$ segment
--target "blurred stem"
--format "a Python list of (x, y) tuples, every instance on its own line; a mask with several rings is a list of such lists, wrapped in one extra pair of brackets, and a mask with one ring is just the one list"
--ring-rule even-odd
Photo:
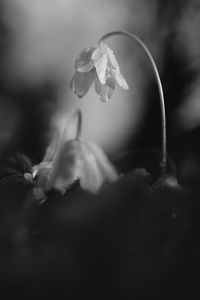
[(162, 176), (164, 177), (166, 174), (167, 151), (167, 147), (166, 126), (166, 122), (165, 105), (163, 91), (161, 82), (158, 70), (157, 69), (155, 62), (150, 52), (147, 47), (142, 41), (140, 38), (133, 34), (129, 32), (125, 31), (112, 31), (102, 36), (98, 43), (99, 44), (103, 42), (106, 39), (112, 36), (119, 35), (127, 36), (128, 37), (137, 42), (143, 49), (146, 53), (149, 58), (153, 68), (155, 74), (159, 92), (160, 103), (161, 107), (162, 127), (162, 155), (161, 160)]
[(78, 123), (77, 128), (76, 139), (79, 139), (81, 134), (82, 124), (82, 113), (80, 109), (76, 109), (78, 110), (74, 113), (77, 114)]
[(72, 121), (72, 123), (76, 121), (76, 128), (75, 137), (73, 138), (78, 139), (79, 139), (81, 135), (82, 123), (82, 113), (80, 109), (77, 109), (71, 116), (69, 123), (69, 125)]

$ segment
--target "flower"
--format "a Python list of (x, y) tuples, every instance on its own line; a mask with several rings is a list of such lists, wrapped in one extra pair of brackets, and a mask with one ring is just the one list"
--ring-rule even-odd
[(71, 139), (66, 141), (60, 150), (55, 160), (51, 162), (42, 162), (33, 168), (33, 176), (36, 180), (35, 192), (36, 198), (44, 198), (45, 192), (54, 189), (64, 194), (67, 189), (76, 181), (79, 181), (82, 189), (94, 193), (98, 192), (98, 191), (105, 182), (113, 182), (118, 179), (118, 175), (114, 168), (100, 147), (94, 143), (77, 139)]
[(100, 100), (103, 102), (108, 102), (112, 95), (114, 91), (116, 83), (123, 89), (129, 89), (127, 82), (121, 74), (119, 66), (117, 61), (112, 50), (106, 45), (106, 44), (102, 43), (95, 47), (85, 48), (80, 54), (77, 58), (75, 62), (75, 72), (70, 82), (70, 86), (73, 91), (78, 97), (82, 98), (88, 91), (94, 82), (96, 94), (100, 95)]
[(114, 168), (100, 147), (93, 143), (79, 139), (71, 139), (65, 143), (59, 156), (56, 162), (50, 179), (47, 186), (47, 190), (52, 188), (62, 192), (64, 192), (74, 181), (79, 180), (81, 188), (88, 191), (92, 193), (96, 193), (101, 187), (104, 182), (113, 182), (117, 180), (118, 176)]
[(44, 158), (39, 164), (34, 166), (31, 171), (33, 186), (33, 192), (37, 200), (44, 201), (46, 198), (46, 192), (53, 190), (59, 191), (63, 194), (74, 182), (79, 181), (81, 188), (95, 194), (105, 182), (113, 182), (118, 179), (118, 175), (115, 169), (101, 148), (92, 142), (82, 140), (80, 137), (81, 125), (81, 111), (77, 110), (65, 124), (65, 126), (62, 130), (58, 125), (55, 129), (54, 134), (47, 148)]

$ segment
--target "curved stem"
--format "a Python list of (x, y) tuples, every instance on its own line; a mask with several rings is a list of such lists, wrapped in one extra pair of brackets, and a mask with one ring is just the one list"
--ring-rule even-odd
[(161, 82), (159, 74), (154, 60), (150, 52), (147, 47), (142, 41), (140, 38), (133, 34), (129, 32), (119, 30), (121, 31), (113, 31), (108, 33), (101, 37), (101, 38), (98, 43), (99, 44), (103, 42), (106, 39), (112, 36), (117, 35), (121, 35), (126, 36), (132, 39), (138, 43), (143, 49), (146, 53), (149, 58), (153, 68), (155, 74), (159, 92), (160, 102), (161, 107), (162, 127), (162, 157), (161, 161), (162, 175), (164, 177), (166, 173), (167, 153), (167, 147), (166, 128), (166, 124), (165, 105), (163, 91)]

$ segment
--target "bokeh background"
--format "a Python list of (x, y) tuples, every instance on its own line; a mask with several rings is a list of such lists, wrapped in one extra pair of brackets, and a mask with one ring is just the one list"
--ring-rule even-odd
[(81, 101), (72, 92), (69, 87), (69, 82), (74, 70), (74, 61), (79, 52), (86, 47), (96, 44), (100, 37), (107, 32), (118, 29), (127, 30), (136, 34), (144, 41), (150, 50), (156, 62), (160, 74), (165, 96), (167, 119), (168, 150), (182, 173), (186, 168), (188, 174), (199, 167), (200, 155), (199, 139), (200, 135), (200, 29), (200, 0), (173, 0), (86, 0), (0, 0), (0, 7), (0, 155), (11, 152), (24, 152), (35, 162), (41, 161), (55, 124), (62, 126), (68, 119), (69, 114), (76, 108), (80, 107), (83, 113), (83, 137), (99, 144), (105, 151), (112, 158), (126, 151), (133, 151), (139, 148), (150, 147), (161, 148), (161, 126), (160, 107), (157, 87), (152, 67), (143, 50), (133, 41), (121, 36), (113, 37), (108, 41), (109, 46), (113, 48), (122, 72), (130, 87), (129, 92), (116, 89), (110, 103), (102, 104), (92, 89)]
[[(33, 299), (64, 298), (57, 296), (64, 293), (67, 299), (80, 299), (85, 294), (87, 299), (172, 299), (195, 298), (199, 294), (200, 246), (199, 237), (200, 225), (199, 213), (200, 171), (200, 58), (200, 0), (10, 0), (0, 0), (0, 202), (0, 285), (1, 299)], [(136, 34), (145, 42), (155, 59), (163, 86), (166, 105), (168, 152), (177, 169), (179, 186), (174, 177), (159, 180), (153, 185), (149, 174), (141, 169), (121, 177), (116, 183), (103, 187), (96, 196), (80, 189), (77, 182), (71, 185), (64, 196), (51, 190), (47, 195), (48, 200), (39, 204), (32, 195), (32, 187), (24, 177), (24, 172), (30, 172), (31, 167), (28, 160), (22, 155), (12, 157), (13, 153), (23, 152), (31, 159), (33, 164), (41, 162), (55, 126), (64, 127), (74, 109), (79, 107), (83, 113), (83, 137), (99, 144), (113, 161), (132, 171), (136, 165), (141, 167), (144, 162), (150, 167), (151, 176), (159, 163), (157, 152), (142, 149), (161, 149), (161, 118), (158, 91), (152, 67), (144, 52), (136, 43), (122, 36), (113, 37), (107, 42), (115, 53), (124, 76), (130, 87), (130, 91), (122, 91), (117, 87), (110, 102), (104, 105), (92, 89), (83, 99), (78, 99), (69, 88), (69, 83), (74, 71), (75, 58), (83, 48), (96, 44), (100, 37), (107, 32), (118, 29), (127, 30)]]

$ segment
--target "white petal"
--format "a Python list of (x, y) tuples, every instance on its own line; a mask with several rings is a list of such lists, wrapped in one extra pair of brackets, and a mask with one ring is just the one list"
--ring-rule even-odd
[[(59, 131), (58, 128), (55, 128), (53, 134), (52, 138), (46, 150), (45, 155), (43, 159), (43, 162), (47, 164), (47, 162), (51, 162), (54, 161), (61, 142), (61, 136)], [(42, 164), (41, 162), (40, 166)]]
[(70, 140), (66, 141), (60, 150), (55, 162), (53, 166), (53, 169), (50, 177), (45, 187), (46, 190), (54, 189), (60, 191), (61, 193), (65, 190), (77, 179), (76, 176), (76, 161), (78, 160), (79, 154), (79, 143), (77, 140), (73, 139), (74, 140)]
[(107, 51), (108, 57), (108, 62), (111, 64), (114, 69), (120, 68), (119, 67), (119, 66), (114, 54), (112, 50), (108, 47)]
[(113, 92), (114, 92), (114, 88), (113, 88), (107, 84), (108, 83), (102, 85), (98, 79), (96, 79), (95, 84), (95, 89), (98, 95), (100, 95), (100, 100), (103, 102), (108, 102), (112, 96)]
[(100, 45), (96, 47), (92, 54), (92, 57), (91, 57), (94, 62), (94, 64), (100, 59), (101, 59), (102, 56), (106, 54), (107, 56), (107, 45), (103, 44), (100, 44)]
[(117, 61), (113, 52), (109, 47), (108, 50), (108, 56), (109, 58), (108, 63), (110, 63), (115, 70), (116, 80), (119, 85), (122, 89), (127, 90), (129, 89), (129, 87), (126, 81), (122, 75), (121, 76), (121, 72)]
[(106, 85), (112, 90), (112, 94), (114, 90), (116, 85), (116, 80), (114, 76), (109, 77), (106, 81)]
[(91, 71), (87, 73), (81, 73), (76, 71), (71, 80), (70, 81), (70, 87), (75, 94), (80, 98), (82, 98), (87, 93), (91, 86), (95, 78), (96, 74), (96, 72)]
[(107, 61), (107, 57), (105, 53), (95, 64), (95, 66), (98, 78), (101, 83), (102, 84), (106, 83), (106, 75)]
[(89, 47), (91, 48), (86, 48), (80, 53), (75, 62), (75, 69), (79, 72), (89, 72), (94, 66), (94, 62), (92, 58), (93, 52), (95, 51), (96, 47)]
[(92, 142), (88, 142), (87, 145), (90, 149), (91, 152), (94, 153), (96, 159), (98, 163), (99, 169), (100, 170), (101, 170), (104, 181), (111, 182), (113, 182), (117, 180), (118, 179), (118, 175), (114, 167), (109, 160), (101, 148), (96, 144)]
[(100, 169), (95, 156), (87, 146), (87, 143), (83, 142), (82, 141), (81, 150), (81, 156), (83, 163), (81, 167), (79, 169), (79, 176), (80, 184), (83, 189), (91, 192), (92, 193), (96, 193), (101, 187), (104, 180), (103, 175)]
[(119, 68), (116, 72), (116, 80), (119, 85), (122, 89), (127, 90), (129, 89), (129, 87), (126, 81), (122, 75), (121, 74)]

